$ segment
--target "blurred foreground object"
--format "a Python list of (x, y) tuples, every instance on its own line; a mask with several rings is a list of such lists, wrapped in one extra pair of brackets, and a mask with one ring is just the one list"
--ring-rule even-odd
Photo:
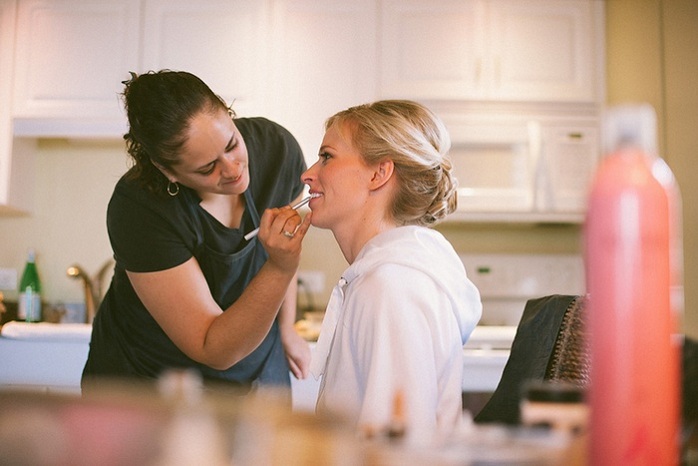
[[(351, 466), (365, 464), (363, 449), (353, 431), (340, 420), (318, 417), (305, 413), (294, 413), (289, 410), (284, 395), (271, 391), (260, 391), (253, 395), (246, 395), (224, 387), (205, 387), (197, 396), (191, 388), (190, 380), (185, 373), (180, 377), (169, 375), (170, 380), (158, 385), (145, 385), (136, 383), (110, 382), (91, 387), (88, 394), (83, 396), (0, 390), (0, 464), (41, 466), (88, 465), (110, 466), (202, 464), (211, 465), (344, 465)], [(174, 378), (175, 390), (170, 390)]]
[(656, 117), (651, 106), (617, 106), (607, 112), (605, 124), (606, 156), (601, 162), (591, 188), (585, 235), (585, 253), (589, 308), (591, 367), (590, 406), (590, 463), (596, 466), (630, 464), (675, 465), (679, 462), (680, 338), (676, 336), (678, 315), (682, 306), (680, 297), (681, 249), (680, 195), (674, 178), (666, 163), (656, 155)]

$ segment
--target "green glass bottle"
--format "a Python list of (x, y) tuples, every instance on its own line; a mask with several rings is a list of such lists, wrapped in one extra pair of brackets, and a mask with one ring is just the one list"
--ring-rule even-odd
[(27, 261), (20, 281), (17, 315), (17, 320), (24, 320), (28, 322), (39, 322), (41, 319), (41, 284), (37, 268), (35, 262), (35, 251), (30, 249), (28, 253)]

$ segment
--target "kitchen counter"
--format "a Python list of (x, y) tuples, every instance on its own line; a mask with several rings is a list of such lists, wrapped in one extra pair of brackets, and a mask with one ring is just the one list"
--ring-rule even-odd
[[(79, 394), (82, 371), (88, 354), (91, 326), (87, 324), (27, 324), (19, 322), (11, 322), (4, 325), (0, 334), (0, 387), (9, 388), (19, 388), (39, 391), (73, 393)], [(507, 340), (513, 337), (512, 329), (477, 328), (464, 350), (463, 392), (492, 392), (496, 388), (509, 355)], [(291, 376), (294, 410), (313, 411), (320, 383), (311, 376), (302, 381)]]
[(7, 388), (19, 388), (53, 392), (80, 393), (80, 381), (82, 372), (88, 353), (88, 343), (17, 340), (0, 337), (0, 386)]
[(27, 324), (19, 322), (9, 322), (3, 325), (0, 338), (0, 386), (57, 392), (80, 393), (80, 379), (87, 356), (91, 332), (91, 324), (55, 324), (45, 323)]

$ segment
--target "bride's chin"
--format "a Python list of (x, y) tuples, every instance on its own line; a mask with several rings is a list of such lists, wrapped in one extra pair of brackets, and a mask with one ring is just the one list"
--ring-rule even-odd
[(323, 229), (331, 229), (331, 225), (327, 224), (329, 223), (324, 221), (323, 220), (321, 216), (317, 216), (317, 214), (313, 211), (312, 217), (310, 223), (313, 227)]

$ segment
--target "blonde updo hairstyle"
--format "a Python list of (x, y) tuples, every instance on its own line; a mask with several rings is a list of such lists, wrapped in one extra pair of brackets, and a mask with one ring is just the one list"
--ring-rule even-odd
[(452, 172), (452, 163), (448, 153), (451, 144), (449, 135), (442, 121), (431, 110), (416, 102), (405, 100), (384, 100), (349, 108), (330, 117), (325, 124), (326, 130), (335, 125), (349, 124), (352, 142), (368, 165), (372, 165), (388, 159), (393, 161), (398, 182), (391, 209), (392, 218), (400, 225), (433, 225), (455, 210), (457, 205), (457, 181)]

